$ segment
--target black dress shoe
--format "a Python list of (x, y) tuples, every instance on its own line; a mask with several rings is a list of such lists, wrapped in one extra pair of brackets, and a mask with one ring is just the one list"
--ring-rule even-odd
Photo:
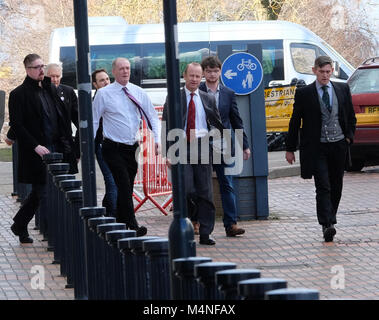
[(19, 236), (19, 239), (20, 243), (33, 243), (33, 239), (31, 238), (27, 235), (22, 235), (24, 236)]
[(135, 231), (136, 231), (136, 236), (139, 237), (146, 235), (147, 232), (147, 228), (143, 226), (138, 227)]
[(332, 242), (334, 237), (336, 233), (336, 230), (333, 225), (331, 225), (326, 227), (325, 226), (325, 230), (323, 227), (324, 233), (323, 233), (325, 241), (326, 242)]
[(213, 239), (209, 238), (205, 238), (205, 239), (200, 238), (199, 243), (203, 245), (215, 245), (216, 243)]

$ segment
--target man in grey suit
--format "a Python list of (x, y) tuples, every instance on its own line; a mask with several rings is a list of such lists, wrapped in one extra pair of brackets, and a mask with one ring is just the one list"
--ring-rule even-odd
[(300, 131), (300, 154), (301, 178), (310, 179), (313, 175), (316, 188), (316, 198), (318, 223), (322, 226), (323, 235), (326, 242), (332, 242), (336, 232), (334, 225), (337, 223), (336, 216), (338, 207), (342, 194), (343, 178), (349, 146), (353, 141), (356, 124), (356, 120), (349, 86), (345, 83), (331, 82), (330, 78), (333, 73), (333, 63), (329, 56), (320, 56), (315, 61), (313, 72), (316, 76), (316, 81), (311, 84), (296, 90), (292, 116), (290, 121), (286, 144), (286, 159), (291, 165), (295, 160), (294, 150), (296, 150)]
[[(215, 98), (207, 93), (199, 90), (199, 86), (202, 78), (203, 73), (201, 65), (193, 62), (187, 65), (183, 75), (185, 82), (185, 86), (181, 91), (181, 101), (183, 108), (182, 125), (182, 129), (186, 131), (187, 157), (184, 166), (185, 183), (186, 189), (185, 191), (188, 205), (189, 219), (200, 222), (199, 232), (200, 236), (199, 243), (205, 245), (215, 245), (215, 241), (210, 236), (214, 228), (215, 218), (215, 208), (213, 200), (211, 152), (209, 152), (209, 131), (216, 127), (222, 133), (223, 127), (216, 103)], [(167, 122), (167, 102), (165, 102), (162, 120)], [(198, 154), (193, 153), (193, 147), (197, 145), (198, 149)]]

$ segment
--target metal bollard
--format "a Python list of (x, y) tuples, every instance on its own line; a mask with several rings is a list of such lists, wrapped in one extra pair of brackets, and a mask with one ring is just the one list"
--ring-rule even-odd
[(260, 278), (261, 274), (260, 270), (254, 269), (234, 269), (230, 270), (225, 270), (216, 272), (216, 282), (220, 291), (222, 293), (223, 299), (228, 300), (241, 300), (241, 298), (238, 294), (238, 282), (244, 280), (258, 278)]
[(164, 238), (162, 239), (148, 240), (143, 242), (142, 246), (142, 250), (148, 258), (146, 261), (147, 263), (147, 269), (150, 276), (150, 296), (152, 300), (169, 300), (171, 295), (170, 288), (170, 269), (169, 254), (168, 249), (169, 243), (168, 239)]
[(148, 300), (152, 298), (149, 294), (149, 287), (150, 285), (148, 272), (146, 264), (146, 257), (142, 249), (143, 242), (149, 240), (158, 239), (158, 237), (150, 236), (145, 236), (141, 237), (131, 238), (128, 242), (129, 248), (132, 254), (131, 256), (132, 272), (128, 276), (127, 281), (128, 285), (133, 285), (133, 290), (132, 295), (129, 299), (136, 300)]
[(105, 234), (107, 242), (110, 247), (109, 256), (109, 277), (108, 281), (109, 287), (109, 298), (113, 300), (124, 300), (123, 275), (123, 263), (121, 253), (118, 247), (118, 240), (124, 238), (129, 238), (135, 236), (136, 232), (133, 230), (117, 230), (115, 231), (109, 231)]
[[(101, 266), (100, 262), (103, 261), (104, 257), (100, 249), (102, 245), (103, 240), (98, 237), (97, 232), (97, 226), (100, 225), (109, 223), (113, 223), (117, 220), (113, 217), (109, 217), (101, 216), (103, 217), (90, 218), (87, 223), (89, 231), (88, 236), (87, 243), (88, 265), (88, 300), (99, 300), (101, 293), (101, 281), (102, 273)], [(105, 208), (102, 208), (103, 216), (105, 213)]]
[(73, 271), (74, 295), (76, 300), (84, 300), (88, 298), (86, 290), (86, 286), (85, 279), (86, 277), (84, 265), (85, 256), (84, 247), (84, 237), (83, 232), (81, 227), (81, 223), (79, 215), (79, 210), (82, 206), (83, 198), (83, 190), (73, 190), (66, 192), (66, 199), (69, 201), (71, 210), (69, 210), (69, 221), (68, 225), (69, 229), (69, 235), (72, 239), (72, 248), (73, 258), (71, 259), (72, 263)]
[(267, 291), (274, 290), (276, 289), (287, 288), (287, 281), (283, 279), (271, 278), (259, 278), (255, 279), (252, 279), (240, 281), (238, 284), (238, 293), (242, 298), (242, 300), (264, 300), (266, 290)]
[(57, 202), (55, 190), (54, 177), (58, 175), (66, 174), (69, 170), (69, 163), (51, 163), (47, 165), (48, 173), (50, 173), (50, 177), (48, 179), (46, 189), (46, 201), (47, 209), (46, 213), (47, 229), (48, 251), (53, 251), (55, 244), (55, 239), (56, 235), (54, 233), (56, 222), (57, 224), (55, 205)]
[(89, 290), (89, 280), (93, 280), (93, 275), (89, 274), (94, 272), (93, 265), (94, 262), (92, 254), (93, 252), (93, 244), (91, 236), (91, 232), (88, 225), (88, 220), (95, 218), (103, 217), (105, 213), (105, 208), (101, 207), (84, 207), (79, 210), (79, 215), (81, 219), (81, 226), (84, 236), (84, 242), (85, 260), (84, 267), (86, 276), (84, 280), (85, 284), (86, 291), (88, 299), (90, 299)]
[(63, 211), (63, 206), (66, 205), (61, 203), (65, 199), (60, 188), (60, 182), (64, 180), (71, 180), (75, 179), (75, 176), (71, 174), (64, 174), (62, 175), (57, 175), (53, 177), (53, 182), (55, 187), (54, 190), (54, 198), (57, 200), (53, 204), (53, 209), (56, 214), (56, 222), (53, 227), (55, 228), (53, 232), (55, 241), (54, 250), (54, 257), (53, 264), (61, 264), (62, 250), (63, 246), (62, 245), (62, 223), (61, 223)]
[[(58, 228), (59, 240), (57, 244), (58, 248), (60, 252), (60, 271), (62, 276), (68, 277), (69, 272), (67, 271), (68, 267), (68, 258), (67, 256), (69, 252), (68, 250), (69, 246), (68, 231), (68, 216), (69, 204), (65, 196), (67, 191), (76, 190), (80, 188), (82, 184), (80, 180), (68, 179), (66, 180), (59, 181), (59, 188), (60, 192), (58, 198), (58, 203), (60, 209), (58, 213)], [(68, 282), (71, 284), (73, 283), (71, 277)], [(69, 175), (67, 176), (76, 177), (73, 175)]]
[(100, 286), (100, 295), (99, 299), (110, 299), (109, 277), (109, 273), (111, 268), (110, 259), (110, 248), (106, 240), (106, 233), (110, 231), (117, 230), (126, 230), (126, 225), (123, 223), (108, 223), (106, 224), (102, 224), (97, 226), (97, 236), (101, 239), (100, 244), (98, 250), (100, 250), (103, 258), (97, 261), (101, 270), (100, 277), (99, 276), (100, 282), (99, 281)]
[(204, 294), (203, 289), (199, 284), (195, 276), (195, 266), (202, 263), (210, 262), (213, 260), (208, 257), (189, 257), (185, 258), (178, 258), (172, 260), (173, 270), (174, 274), (180, 279), (180, 296), (173, 298), (180, 300), (199, 300), (203, 299)]
[(134, 283), (135, 280), (133, 276), (134, 269), (133, 262), (133, 254), (129, 248), (129, 241), (137, 236), (135, 234), (128, 238), (118, 239), (118, 247), (121, 253), (123, 264), (123, 269), (122, 273), (123, 277), (123, 292), (124, 300), (131, 300), (135, 296)]
[(219, 271), (230, 269), (236, 269), (236, 263), (222, 262), (208, 262), (196, 265), (194, 269), (195, 271), (195, 276), (202, 285), (204, 289), (204, 299), (215, 300), (221, 300), (221, 295), (216, 284), (216, 280), (215, 273)]
[(268, 291), (265, 294), (265, 300), (319, 300), (319, 291), (315, 289), (299, 288), (283, 288), (285, 289), (280, 289)]

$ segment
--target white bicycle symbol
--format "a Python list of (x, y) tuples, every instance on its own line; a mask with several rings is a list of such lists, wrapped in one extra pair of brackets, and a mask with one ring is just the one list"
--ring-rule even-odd
[(251, 62), (251, 59), (248, 59), (246, 62), (245, 59), (242, 59), (241, 63), (237, 65), (237, 69), (240, 71), (244, 70), (244, 68), (247, 68), (249, 70), (254, 70), (258, 67), (257, 66), (255, 63)]

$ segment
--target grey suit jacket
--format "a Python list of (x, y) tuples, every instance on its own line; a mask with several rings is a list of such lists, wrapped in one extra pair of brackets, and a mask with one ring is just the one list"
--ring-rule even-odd
[[(206, 116), (206, 120), (209, 131), (213, 128), (216, 128), (222, 132), (224, 128), (221, 119), (219, 112), (217, 107), (215, 98), (207, 93), (200, 90), (198, 90), (203, 105)], [(187, 103), (186, 96), (184, 88), (181, 88), (181, 103), (182, 121), (180, 130), (185, 128), (187, 116)], [(162, 133), (162, 138), (166, 138), (166, 152), (168, 148), (167, 139), (167, 134), (169, 129), (168, 122), (168, 103), (167, 98), (165, 103), (162, 117), (162, 121), (166, 121), (166, 133), (165, 137)]]

